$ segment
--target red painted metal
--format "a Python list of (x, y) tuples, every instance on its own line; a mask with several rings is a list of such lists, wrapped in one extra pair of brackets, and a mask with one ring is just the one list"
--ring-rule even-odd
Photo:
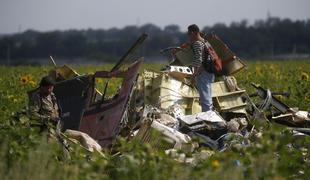
[(123, 78), (122, 84), (119, 92), (117, 96), (112, 99), (106, 101), (102, 101), (98, 103), (92, 103), (91, 101), (92, 97), (88, 97), (89, 101), (88, 105), (84, 112), (80, 125), (79, 130), (86, 133), (98, 142), (101, 146), (109, 148), (112, 144), (118, 134), (120, 130), (120, 125), (128, 104), (133, 88), (138, 76), (139, 70), (143, 62), (144, 61), (140, 60), (134, 63), (125, 71), (118, 71), (120, 70), (110, 72), (104, 71), (99, 71), (94, 74), (93, 82), (93, 86), (89, 90), (88, 94), (94, 94), (94, 83), (96, 77), (105, 78), (111, 78), (115, 77), (119, 78)]

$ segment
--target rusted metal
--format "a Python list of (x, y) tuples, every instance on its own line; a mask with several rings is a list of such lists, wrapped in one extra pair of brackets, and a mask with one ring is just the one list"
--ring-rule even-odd
[[(91, 85), (88, 89), (88, 95), (92, 95), (87, 97), (88, 102), (84, 112), (80, 123), (79, 130), (88, 134), (93, 138), (98, 141), (99, 144), (104, 147), (111, 147), (113, 141), (118, 134), (120, 129), (120, 125), (127, 107), (132, 91), (137, 79), (139, 70), (143, 62), (141, 59), (133, 64), (125, 71), (117, 71), (111, 72), (101, 71), (94, 74), (92, 83), (89, 84)], [(97, 103), (92, 102), (92, 96), (94, 92), (95, 77), (106, 78), (118, 77), (123, 79), (121, 87), (117, 95), (111, 99)]]
[[(147, 37), (147, 34), (142, 34), (139, 38), (129, 49), (116, 64), (111, 71), (99, 71), (89, 75), (80, 75), (68, 66), (57, 67), (49, 74), (58, 81), (54, 89), (57, 98), (62, 109), (62, 120), (64, 123), (63, 130), (69, 129), (82, 131), (94, 139), (103, 147), (110, 147), (120, 130), (122, 121), (126, 118), (128, 105), (133, 91), (133, 88), (137, 80), (139, 70), (144, 61), (141, 58), (131, 64), (127, 70), (120, 70), (121, 66), (126, 62), (131, 54), (144, 42)], [(122, 80), (122, 84), (118, 91), (115, 91), (114, 97), (110, 98), (105, 97), (107, 88), (109, 83), (112, 78), (117, 78)], [(103, 94), (96, 89), (96, 79), (101, 78), (107, 79)]]
[(205, 38), (211, 45), (214, 49), (218, 55), (222, 60), (223, 72), (224, 75), (231, 75), (236, 73), (240, 71), (244, 68), (245, 68), (245, 64), (241, 61), (241, 59), (237, 57), (235, 53), (232, 52), (229, 48), (216, 34), (212, 33), (210, 34), (208, 34)]
[[(92, 75), (79, 76), (71, 79), (59, 82), (55, 85), (55, 89), (54, 91), (62, 108), (63, 115), (62, 119), (64, 123), (64, 129), (78, 130), (88, 134), (99, 143), (102, 147), (110, 147), (113, 141), (119, 132), (121, 122), (124, 116), (132, 92), (138, 76), (139, 69), (143, 63), (142, 58), (134, 63), (125, 71), (115, 71), (111, 72), (103, 71), (99, 71)], [(98, 95), (95, 86), (95, 78), (112, 78), (114, 77), (121, 78), (123, 81), (117, 95), (110, 99), (102, 101), (95, 101), (94, 96)]]

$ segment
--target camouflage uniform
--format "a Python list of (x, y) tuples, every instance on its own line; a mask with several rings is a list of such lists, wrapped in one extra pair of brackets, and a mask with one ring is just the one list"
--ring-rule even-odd
[(41, 89), (37, 89), (30, 97), (29, 104), (29, 111), (30, 117), (36, 119), (47, 120), (52, 119), (50, 120), (55, 120), (59, 118), (59, 107), (58, 107), (56, 98), (53, 92), (52, 94), (51, 94), (45, 97), (41, 95), (40, 90)]

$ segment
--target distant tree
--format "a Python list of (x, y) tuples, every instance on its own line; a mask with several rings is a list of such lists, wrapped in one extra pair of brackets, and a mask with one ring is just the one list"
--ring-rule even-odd
[(146, 24), (140, 27), (140, 32), (143, 33), (147, 33), (152, 35), (156, 35), (160, 33), (161, 33), (161, 29), (153, 24), (149, 23), (147, 24)]
[(171, 25), (168, 25), (164, 27), (164, 32), (170, 34), (179, 34), (180, 32), (180, 27), (177, 25), (173, 25), (175, 24)]
[[(71, 59), (78, 57), (95, 59), (107, 61), (112, 61), (121, 57), (138, 37), (144, 32), (150, 35), (144, 44), (141, 51), (141, 55), (146, 56), (158, 56), (161, 49), (171, 46), (178, 46), (187, 40), (187, 36), (185, 32), (181, 32), (180, 27), (174, 24), (168, 25), (162, 29), (153, 24), (149, 23), (139, 27), (132, 25), (121, 28), (102, 29), (72, 30), (62, 31), (40, 32), (32, 30), (28, 30), (22, 33), (10, 35), (0, 35), (0, 63), (4, 64), (12, 61), (21, 62), (25, 59), (35, 59), (48, 58), (49, 55)], [(301, 21), (302, 20), (293, 21), (289, 19), (281, 19), (277, 17), (269, 17), (265, 20), (257, 20), (251, 26), (246, 19), (239, 22), (233, 22), (229, 25), (222, 23), (218, 23), (212, 26), (206, 26), (201, 30), (205, 33), (215, 33), (239, 56), (252, 58), (259, 57), (272, 57), (275, 55), (287, 54), (310, 53), (310, 19)]]

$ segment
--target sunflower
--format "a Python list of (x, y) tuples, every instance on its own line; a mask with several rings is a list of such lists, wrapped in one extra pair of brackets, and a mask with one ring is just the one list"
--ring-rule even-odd
[(26, 75), (25, 76), (29, 82), (32, 81), (33, 81), (33, 79), (32, 75), (28, 74)]
[(211, 163), (212, 167), (215, 168), (219, 168), (220, 166), (220, 162), (217, 160), (213, 160)]
[(27, 76), (21, 76), (20, 79), (21, 84), (24, 85), (28, 84), (29, 80), (28, 80)]
[(304, 71), (301, 75), (301, 79), (304, 80), (308, 81), (307, 80), (309, 79), (309, 75), (306, 73)]

